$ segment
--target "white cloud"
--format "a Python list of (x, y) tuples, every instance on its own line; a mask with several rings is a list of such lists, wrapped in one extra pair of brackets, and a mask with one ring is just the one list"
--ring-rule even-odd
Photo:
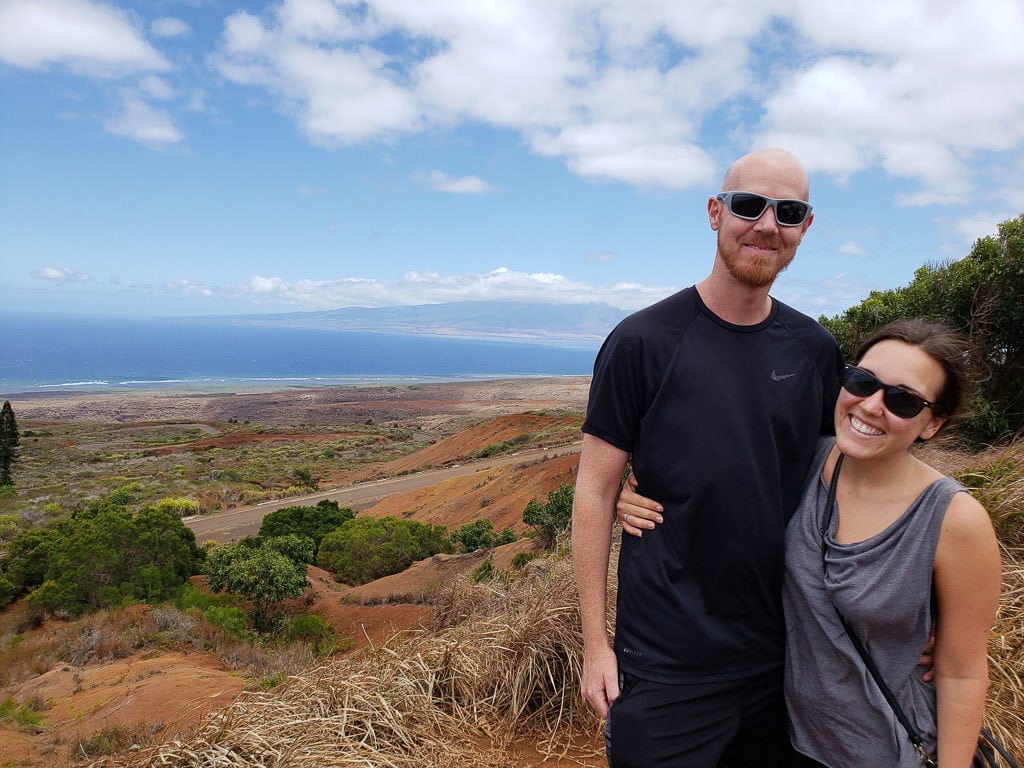
[[(967, 199), (977, 186), (979, 154), (1000, 156), (1011, 167), (1024, 152), (1024, 45), (1024, 7), (1016, 0), (990, 0), (982, 12), (966, 0), (936, 4), (927, 0), (874, 0), (825, 11), (817, 0), (793, 0), (777, 6), (746, 0), (713, 6), (645, 0), (493, 0), (454, 0), (438, 5), (415, 0), (371, 0), (357, 7), (328, 0), (287, 0), (259, 16), (243, 11), (227, 18), (215, 61), (222, 75), (235, 83), (264, 88), (280, 99), (312, 142), (327, 147), (393, 140), (403, 135), (478, 123), (515, 132), (533, 153), (558, 159), (583, 178), (618, 181), (641, 187), (676, 189), (711, 184), (725, 161), (750, 145), (779, 144), (795, 149), (810, 169), (845, 179), (873, 168), (915, 183), (896, 200), (901, 205), (941, 205)], [(707, 150), (737, 142), (744, 144), (721, 158)], [(707, 138), (714, 129), (722, 141)]]
[(857, 243), (853, 241), (846, 241), (840, 245), (838, 249), (839, 253), (846, 255), (860, 255), (864, 253), (863, 248)]
[(179, 293), (185, 295), (189, 295), (205, 297), (210, 297), (214, 296), (214, 291), (203, 284), (189, 280), (180, 280), (178, 281), (165, 283), (163, 286), (164, 290), (171, 293)]
[(480, 195), (485, 195), (495, 190), (493, 186), (476, 176), (453, 177), (435, 169), (424, 178), (425, 182), (435, 190), (457, 194)]
[(599, 264), (609, 264), (618, 260), (620, 254), (613, 251), (604, 251), (600, 252), (595, 252), (584, 254), (584, 260), (586, 263)]
[(179, 19), (171, 17), (160, 17), (155, 19), (151, 22), (150, 29), (155, 36), (163, 38), (177, 37), (187, 35), (191, 33), (191, 29), (188, 24)]
[(159, 100), (169, 100), (174, 98), (175, 94), (174, 88), (163, 78), (154, 75), (150, 75), (142, 78), (139, 82), (139, 88), (147, 97)]
[(471, 300), (516, 300), (561, 303), (603, 302), (625, 309), (639, 308), (668, 295), (677, 288), (658, 286), (645, 286), (631, 283), (600, 286), (572, 280), (555, 273), (526, 273), (501, 267), (483, 274), (445, 275), (433, 272), (411, 272), (394, 281), (352, 277), (330, 280), (301, 279), (289, 282), (279, 277), (255, 276), (234, 291), (233, 296), (247, 297), (263, 304), (284, 304), (310, 310), (355, 306), (373, 307), (437, 303)]
[(61, 283), (88, 282), (92, 279), (88, 274), (78, 272), (68, 267), (59, 268), (49, 267), (45, 267), (33, 273), (31, 277)]
[(166, 112), (156, 108), (138, 99), (130, 98), (125, 101), (121, 112), (104, 123), (105, 127), (110, 133), (128, 138), (151, 147), (160, 147), (181, 142), (185, 137), (175, 124), (172, 117)]
[(77, 73), (98, 77), (115, 77), (137, 72), (168, 70), (170, 66), (166, 59), (144, 39), (132, 14), (103, 3), (86, 0), (6, 0), (0, 4), (0, 60), (17, 67), (35, 69), (55, 64), (64, 64)]

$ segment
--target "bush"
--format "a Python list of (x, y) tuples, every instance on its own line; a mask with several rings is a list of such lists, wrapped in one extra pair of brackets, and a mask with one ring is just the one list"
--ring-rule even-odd
[(518, 570), (523, 568), (527, 564), (536, 558), (536, 554), (531, 552), (520, 552), (515, 555), (511, 561), (511, 565), (513, 568)]
[(462, 551), (467, 553), (483, 549), (494, 548), (496, 541), (493, 522), (488, 519), (479, 519), (471, 523), (464, 524), (451, 534), (451, 539), (453, 543), (460, 545)]
[(70, 518), (46, 527), (22, 532), (13, 538), (4, 559), (4, 575), (19, 590), (37, 588), (27, 598), (35, 609), (54, 614), (79, 615), (87, 610), (125, 605), (138, 600), (157, 602), (173, 597), (188, 577), (195, 573), (201, 558), (193, 533), (173, 514), (153, 508), (144, 509), (135, 515), (122, 506), (99, 500)]
[(203, 610), (203, 615), (209, 623), (235, 637), (244, 638), (248, 635), (245, 615), (241, 610), (234, 607), (213, 605)]
[(325, 536), (321, 543), (317, 558), (319, 566), (334, 573), (337, 579), (345, 583), (358, 585), (404, 570), (415, 561), (429, 557), (439, 552), (452, 552), (452, 546), (445, 527), (425, 525), (414, 521), (386, 518), (358, 517), (347, 522), (337, 530)]
[(200, 510), (200, 505), (198, 501), (189, 498), (181, 497), (170, 497), (158, 500), (154, 506), (155, 509), (173, 514), (183, 518), (199, 514)]
[(322, 500), (314, 506), (290, 506), (273, 511), (264, 517), (259, 532), (260, 538), (268, 538), (292, 534), (311, 539), (315, 548), (319, 548), (321, 541), (326, 534), (341, 527), (345, 522), (354, 518), (354, 512), (348, 508), (340, 508), (336, 501)]
[(297, 566), (304, 568), (308, 564), (314, 563), (316, 548), (312, 539), (292, 534), (277, 536), (265, 539), (261, 546), (277, 552), (286, 557)]
[(571, 522), (574, 489), (572, 485), (563, 484), (557, 490), (550, 492), (546, 503), (542, 505), (535, 500), (530, 500), (523, 513), (523, 522), (535, 529), (540, 540), (547, 549), (552, 548), (559, 534), (567, 529)]

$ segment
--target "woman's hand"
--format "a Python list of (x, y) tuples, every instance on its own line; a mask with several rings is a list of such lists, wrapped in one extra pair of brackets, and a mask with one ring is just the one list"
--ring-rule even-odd
[(631, 472), (621, 491), (616, 506), (616, 515), (625, 532), (637, 537), (642, 537), (644, 530), (652, 530), (664, 520), (660, 513), (664, 511), (660, 503), (636, 493), (638, 482)]

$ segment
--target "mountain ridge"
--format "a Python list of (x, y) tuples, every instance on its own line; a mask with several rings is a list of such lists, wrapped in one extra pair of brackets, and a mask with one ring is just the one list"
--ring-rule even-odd
[(568, 341), (589, 342), (600, 341), (630, 312), (602, 303), (559, 304), (542, 302), (476, 301), (462, 301), (445, 303), (378, 307), (350, 307), (328, 310), (267, 314), (204, 316), (200, 318), (205, 322), (272, 327), (285, 327), (343, 331), (355, 331), (539, 341)]

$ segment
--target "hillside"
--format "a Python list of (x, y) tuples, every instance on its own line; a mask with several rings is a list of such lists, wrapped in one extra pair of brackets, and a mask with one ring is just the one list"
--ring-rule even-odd
[[(27, 678), (3, 689), (0, 696), (18, 702), (38, 702), (42, 707), (42, 725), (25, 728), (0, 720), (0, 767), (39, 768), (69, 764), (69, 751), (81, 740), (131, 736), (142, 744), (153, 738), (165, 742), (197, 725), (210, 711), (225, 706), (260, 681), (251, 677), (258, 663), (237, 649), (215, 654), (161, 649), (147, 641), (137, 649), (132, 639), (190, 630), (162, 626), (167, 619), (149, 606), (137, 606), (112, 622), (117, 626), (91, 625), (76, 631), (74, 623), (49, 621), (34, 630), (17, 605), (0, 614), (0, 638), (18, 636), (25, 664), (31, 664), (33, 649), (48, 644), (89, 646), (71, 661), (61, 661), (49, 668), (32, 669)], [(344, 655), (351, 656), (370, 646), (380, 647), (397, 633), (431, 627), (434, 610), (423, 601), (448, 580), (465, 578), (487, 557), (485, 552), (462, 555), (440, 555), (415, 564), (404, 572), (351, 590), (335, 583), (330, 573), (309, 567), (309, 590), (296, 603), (322, 616), (349, 645)], [(453, 528), (486, 515), (498, 529), (511, 525), (522, 532), (521, 512), (531, 498), (541, 498), (564, 482), (572, 482), (578, 456), (572, 455), (477, 473), (418, 491), (389, 498), (364, 513), (376, 516), (396, 515)], [(407, 472), (421, 467), (463, 461), (474, 452), (524, 434), (535, 435), (539, 445), (553, 444), (578, 435), (579, 416), (520, 413), (487, 419), (415, 453), (377, 468), (379, 474)], [(494, 551), (494, 567), (508, 571), (515, 553), (533, 551), (534, 541), (523, 539)], [(528, 765), (541, 758), (531, 740), (514, 747), (517, 764)], [(292, 432), (262, 435), (260, 439), (281, 441), (317, 439)], [(204, 450), (212, 437), (173, 450)], [(503, 744), (496, 754), (508, 755), (509, 744)]]

